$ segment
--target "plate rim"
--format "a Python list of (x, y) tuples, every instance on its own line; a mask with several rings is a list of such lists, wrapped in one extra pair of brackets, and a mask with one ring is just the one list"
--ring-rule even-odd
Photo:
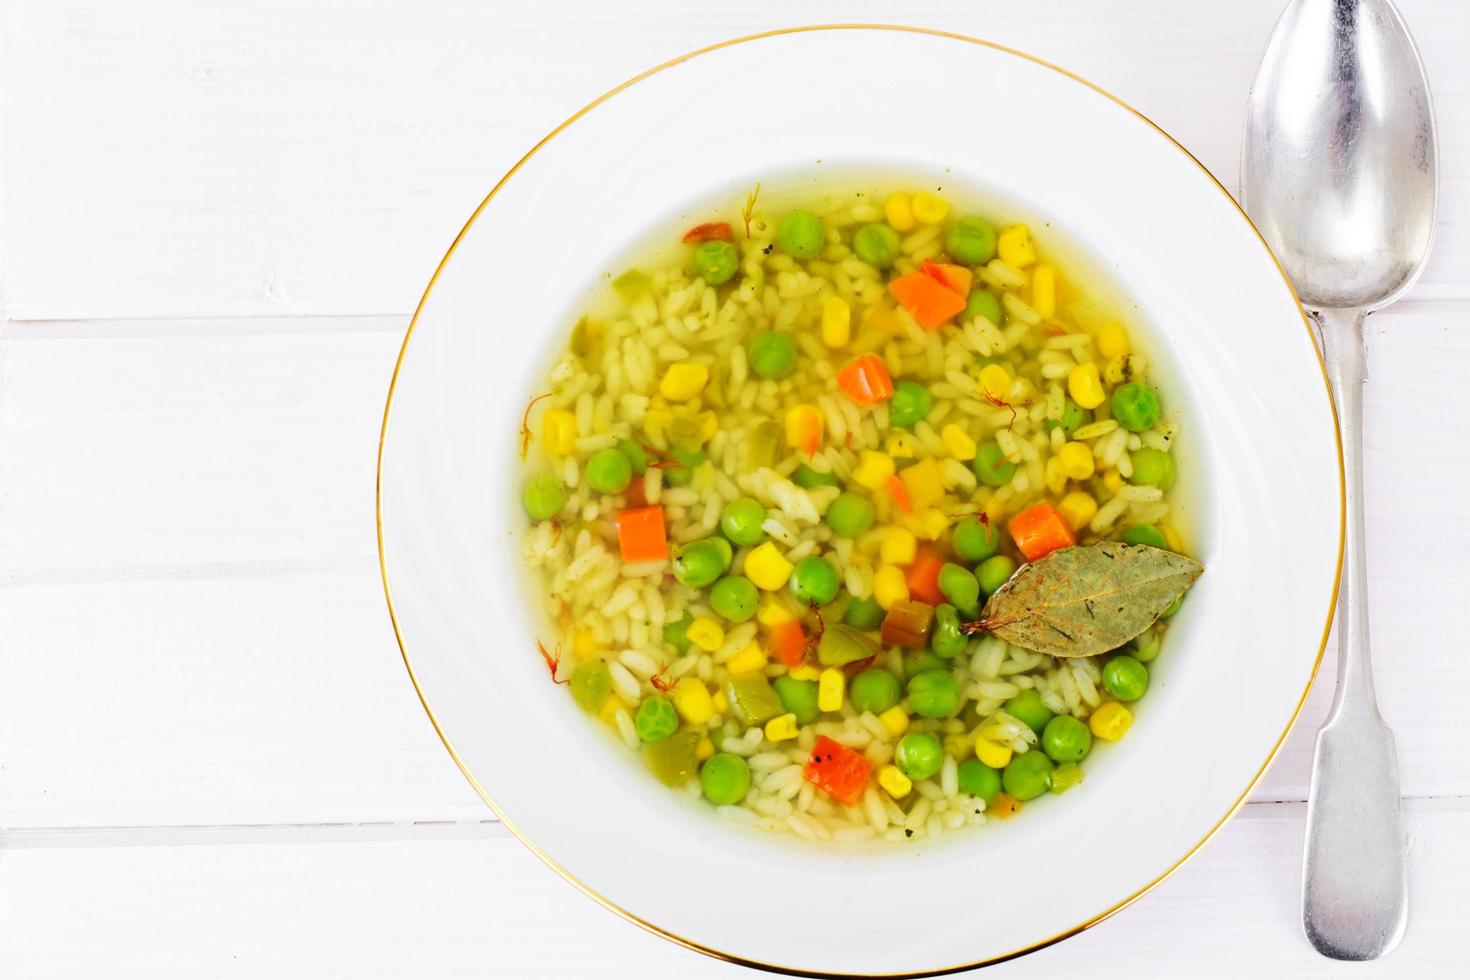
[[(1340, 591), (1346, 528), (1346, 485), (1339, 413), (1316, 330), (1281, 264), (1239, 202), (1198, 158), (1152, 119), (1121, 98), (1079, 74), (1021, 49), (957, 32), (912, 25), (855, 22), (805, 25), (768, 30), (708, 44), (653, 66), (599, 95), (551, 130), (510, 167), (474, 209), (434, 269), (413, 312), (395, 360), (384, 405), (375, 470), (375, 521), (379, 571), (394, 636), (412, 686), (437, 736), (469, 785), (517, 840), (560, 877), (600, 905), (654, 935), (691, 950), (733, 964), (784, 975), (821, 978), (875, 977), (914, 978), (941, 976), (995, 965), (1044, 949), (1099, 924), (1143, 897), (1168, 879), (1205, 846), (1245, 804), (1294, 727), (1321, 668), (1337, 608)], [(418, 679), (400, 627), (388, 575), (383, 528), (383, 470), (388, 428), (401, 369), (420, 317), (437, 282), (464, 237), (502, 187), (550, 141), (596, 107), (639, 82), (696, 57), (752, 41), (813, 32), (858, 30), (910, 33), (971, 43), (1022, 59), (1055, 72), (1098, 93), (1141, 120), (1176, 149), (1206, 177), (1246, 223), (1272, 261), (1298, 311), (1316, 357), (1332, 415), (1338, 474), (1338, 551), (1327, 617), (1318, 651), (1300, 698), (1278, 739), (1233, 804), (1196, 843), (1154, 879), (1106, 909), (1053, 936), (1012, 951), (968, 963), (913, 972), (875, 974), (835, 973), (773, 964), (710, 947), (678, 935), (624, 909), (579, 880), (527, 836), (505, 814), (470, 771), (439, 722)]]

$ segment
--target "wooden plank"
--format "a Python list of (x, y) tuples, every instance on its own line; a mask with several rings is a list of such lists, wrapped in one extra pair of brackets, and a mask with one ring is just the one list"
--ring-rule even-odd
[[(1065, 64), (1129, 100), (1187, 144), (1228, 186), (1235, 187), (1240, 122), (1249, 82), (1281, 1), (1257, 0), (1227, 4), (1068, 0), (1044, 4), (950, 0), (794, 10), (783, 0), (689, 7), (674, 0), (630, 0), (610, 9), (575, 0), (539, 4), (533, 13), (514, 5), (445, 3), (428, 13), (411, 0), (382, 0), (345, 7), (243, 0), (198, 4), (175, 0), (117, 5), (58, 0), (10, 4), (6, 88), (4, 308), (14, 319), (407, 313), (459, 225), (502, 172), (554, 126), (597, 95), (647, 67), (705, 44), (794, 22), (851, 18), (912, 23), (986, 36)], [(1441, 224), (1432, 265), (1415, 294), (1423, 298), (1469, 297), (1462, 271), (1470, 262), (1470, 173), (1470, 75), (1458, 69), (1470, 39), (1470, 11), (1462, 5), (1406, 0), (1401, 5), (1425, 51), (1434, 87), (1446, 163)]]
[[(751, 974), (677, 948), (622, 921), (573, 891), (498, 828), (491, 827), (467, 838), (456, 830), (433, 840), (387, 833), (383, 839), (308, 844), (314, 832), (267, 832), (224, 843), (8, 848), (0, 856), (0, 974), (34, 980), (97, 975), (100, 963), (112, 978), (289, 976), (298, 978), (479, 977), (731, 977)], [(1183, 963), (1192, 977), (1235, 978), (1253, 971), (1302, 978), (1446, 976), (1461, 968), (1469, 950), (1460, 925), (1461, 870), (1470, 860), (1470, 817), (1463, 803), (1411, 803), (1411, 923), (1404, 944), (1385, 961), (1350, 966), (1321, 959), (1304, 943), (1298, 922), (1299, 851), (1304, 809), (1300, 804), (1252, 806), (1157, 891), (1102, 925), (1048, 949), (988, 971), (986, 977), (1175, 976)]]

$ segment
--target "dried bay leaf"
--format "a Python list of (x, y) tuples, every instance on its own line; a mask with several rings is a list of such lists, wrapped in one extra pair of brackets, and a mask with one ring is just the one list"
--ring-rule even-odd
[(986, 602), (979, 621), (966, 625), (966, 632), (992, 632), (1012, 644), (1057, 657), (1088, 657), (1115, 649), (1144, 632), (1173, 601), (1183, 594), (1203, 572), (1203, 565), (1190, 558), (1146, 545), (1101, 542), (1093, 545), (1060, 549), (1022, 568)]

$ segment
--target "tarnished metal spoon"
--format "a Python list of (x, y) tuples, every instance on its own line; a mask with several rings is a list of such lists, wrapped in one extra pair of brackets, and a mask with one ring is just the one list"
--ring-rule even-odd
[(1430, 248), (1436, 204), (1437, 150), (1435, 127), (1425, 73), (1411, 36), (1390, 0), (1293, 0), (1278, 21), (1253, 84), (1248, 107), (1243, 156), (1243, 198), (1248, 212), (1279, 258), (1303, 302), (1319, 323), (1340, 420), (1347, 496), (1346, 551), (1337, 617), (1339, 662), (1335, 702), (1317, 738), (1304, 848), (1303, 919), (1307, 938), (1320, 953), (1337, 959), (1366, 960), (1389, 952), (1404, 934), (1407, 912), (1406, 857), (1397, 761), (1392, 733), (1378, 713), (1371, 674), (1362, 492), (1361, 392), (1367, 376), (1363, 338), (1364, 317), (1398, 298), (1416, 280)]

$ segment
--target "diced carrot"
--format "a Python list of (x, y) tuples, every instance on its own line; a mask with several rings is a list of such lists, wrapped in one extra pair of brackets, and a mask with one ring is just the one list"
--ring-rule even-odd
[(894, 387), (886, 365), (880, 357), (866, 353), (838, 372), (837, 379), (840, 389), (859, 405), (869, 405), (889, 399), (893, 395)]
[(934, 278), (921, 272), (914, 272), (896, 278), (889, 283), (889, 291), (894, 297), (916, 320), (924, 329), (935, 330), (964, 310), (966, 305), (966, 298)]
[(911, 599), (935, 606), (943, 603), (947, 600), (939, 587), (939, 575), (944, 562), (929, 549), (921, 549), (906, 570), (905, 577)]
[(902, 513), (910, 514), (914, 511), (909, 498), (908, 491), (901, 479), (896, 475), (890, 475), (886, 481), (886, 487), (895, 504)]
[(626, 562), (638, 562), (662, 559), (668, 557), (668, 544), (663, 511), (659, 505), (625, 509), (618, 512), (615, 521), (618, 532), (621, 559)]
[(956, 292), (962, 297), (967, 297), (972, 283), (972, 274), (970, 269), (959, 265), (944, 263), (936, 263), (930, 260), (925, 260), (921, 265), (919, 271), (927, 275)]
[(1075, 545), (1076, 539), (1070, 525), (1051, 503), (1040, 502), (1018, 513), (1008, 523), (1008, 529), (1019, 550), (1030, 561), (1035, 561), (1056, 550)]
[(683, 236), (682, 241), (688, 244), (697, 244), (709, 240), (732, 241), (733, 237), (731, 225), (726, 222), (713, 222), (698, 225), (691, 229)]
[(864, 755), (826, 736), (822, 736), (816, 741), (809, 760), (803, 771), (804, 778), (845, 805), (854, 806), (860, 801), (871, 771), (871, 763)]
[(772, 628), (770, 634), (771, 653), (789, 668), (799, 667), (804, 661), (807, 639), (799, 623), (794, 620), (787, 620)]

